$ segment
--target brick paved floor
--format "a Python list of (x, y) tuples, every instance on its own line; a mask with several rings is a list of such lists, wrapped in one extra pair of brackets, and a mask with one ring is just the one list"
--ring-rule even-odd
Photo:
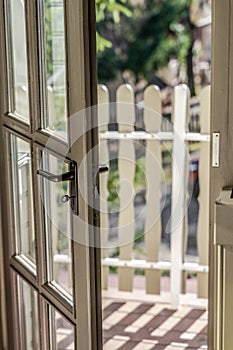
[[(207, 313), (206, 309), (207, 303), (207, 299), (199, 300), (195, 296), (196, 288), (196, 283), (195, 279), (187, 281), (187, 290), (188, 294), (182, 296), (182, 306), (177, 310), (172, 309), (169, 304), (169, 278), (162, 278), (161, 283), (162, 291), (160, 296), (150, 296), (143, 293), (145, 282), (142, 276), (137, 276), (134, 280), (134, 293), (121, 293), (117, 291), (117, 281), (116, 276), (110, 276), (110, 289), (107, 291), (103, 291), (103, 326), (104, 350), (181, 350), (185, 349), (192, 350), (196, 349), (201, 350), (207, 349)], [(56, 333), (58, 345), (58, 350), (74, 350), (74, 339), (72, 327), (57, 314)]]
[(104, 350), (158, 350), (207, 349), (207, 313), (205, 309), (201, 307), (195, 308), (191, 306), (181, 306), (177, 311), (170, 308), (169, 304), (161, 303), (142, 302), (130, 300), (126, 301), (110, 299), (107, 298), (103, 300), (103, 318)]
[(108, 284), (110, 289), (103, 291), (103, 326), (104, 350), (179, 350), (186, 349), (190, 350), (195, 349), (202, 350), (207, 349), (207, 299), (198, 299), (196, 295), (197, 289), (197, 282), (195, 278), (186, 280), (186, 294), (181, 296), (181, 300), (182, 306), (177, 310), (172, 309), (169, 304), (170, 298), (170, 281), (168, 277), (161, 278), (161, 296), (148, 295), (143, 292), (145, 289), (145, 278), (142, 276), (134, 276), (134, 289), (133, 293), (118, 292), (118, 279), (117, 275), (110, 275)]

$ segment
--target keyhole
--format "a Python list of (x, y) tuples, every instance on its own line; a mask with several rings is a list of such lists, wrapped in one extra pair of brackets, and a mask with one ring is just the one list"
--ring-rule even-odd
[(76, 197), (74, 196), (70, 196), (66, 194), (66, 196), (65, 194), (62, 198), (62, 203), (65, 203), (69, 201), (71, 199)]

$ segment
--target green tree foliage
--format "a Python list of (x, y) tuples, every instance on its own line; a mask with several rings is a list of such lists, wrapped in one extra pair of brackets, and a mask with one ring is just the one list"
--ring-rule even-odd
[[(118, 24), (119, 24), (120, 20), (120, 16), (123, 14), (124, 16), (129, 17), (131, 16), (131, 11), (123, 4), (128, 0), (123, 0), (119, 1), (115, 0), (96, 0), (96, 22), (99, 23), (104, 23), (105, 21), (110, 19), (113, 23)], [(97, 26), (97, 31), (96, 35), (97, 39), (97, 52), (102, 52), (107, 48), (111, 48), (112, 44), (110, 40), (108, 40), (99, 34), (98, 29), (98, 24)]]
[(107, 8), (102, 17), (97, 17), (98, 25), (97, 23), (98, 33), (112, 44), (98, 51), (98, 60), (99, 80), (105, 82), (113, 79), (120, 73), (129, 70), (133, 73), (137, 81), (141, 79), (145, 79), (149, 81), (152, 75), (160, 68), (167, 65), (171, 58), (178, 58), (180, 64), (186, 64), (189, 50), (192, 45), (192, 37), (191, 33), (193, 28), (190, 26), (189, 9), (192, 0), (143, 0), (139, 1), (127, 1), (124, 5), (133, 14), (128, 18), (124, 12), (119, 12), (119, 16), (118, 21), (114, 21), (114, 19)]

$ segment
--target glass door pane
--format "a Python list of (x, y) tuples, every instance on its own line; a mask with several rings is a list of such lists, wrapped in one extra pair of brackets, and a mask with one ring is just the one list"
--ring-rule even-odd
[(18, 313), (19, 314), (20, 348), (22, 350), (36, 350), (40, 349), (39, 334), (39, 329), (38, 306), (38, 295), (36, 291), (20, 277), (17, 274), (17, 291)]
[(53, 307), (49, 306), (49, 321), (50, 349), (53, 350), (75, 350), (75, 344), (74, 327), (66, 318), (56, 311)]
[(10, 10), (7, 17), (8, 21), (8, 42), (7, 40), (8, 48), (8, 75), (10, 90), (10, 111), (22, 117), (27, 121), (29, 121), (29, 106), (28, 83), (28, 68), (27, 53), (26, 42), (27, 44), (26, 35), (25, 4), (25, 0), (8, 0), (8, 5)]
[(22, 139), (11, 134), (10, 137), (11, 160), (12, 181), (13, 189), (12, 191), (14, 207), (14, 216), (15, 238), (15, 248), (14, 253), (22, 258), (26, 264), (36, 270), (35, 234), (34, 225), (34, 214), (32, 194), (32, 177), (30, 144)]
[(66, 67), (65, 38), (64, 15), (64, 4), (62, 0), (43, 0), (43, 9), (41, 9), (42, 16), (44, 23), (44, 37), (41, 39), (44, 44), (44, 51), (40, 54), (46, 58), (41, 60), (41, 67), (44, 72), (45, 80), (44, 86), (47, 111), (44, 116), (43, 127), (49, 129), (49, 131), (65, 139), (67, 130), (66, 127), (67, 112), (66, 99)]

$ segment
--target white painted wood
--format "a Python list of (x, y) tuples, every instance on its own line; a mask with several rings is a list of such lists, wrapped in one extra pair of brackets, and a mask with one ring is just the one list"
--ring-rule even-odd
[[(119, 175), (120, 191), (119, 189), (120, 202), (119, 223), (118, 236), (120, 248), (120, 259), (131, 260), (133, 247), (135, 230), (134, 225), (134, 189), (133, 187), (135, 171), (135, 152), (133, 140), (126, 140), (124, 139), (119, 141), (119, 148), (118, 163)], [(120, 132), (131, 132), (134, 130), (135, 116), (134, 91), (130, 85), (126, 84), (119, 87), (117, 91), (117, 116), (118, 128)], [(133, 276), (134, 270), (131, 268), (126, 267), (124, 268), (119, 268), (119, 290), (124, 291), (132, 291)]]
[[(100, 175), (99, 179), (100, 195), (100, 221), (101, 243), (101, 254), (102, 258), (108, 257), (107, 256), (108, 236), (109, 225), (108, 212), (108, 182), (109, 173), (107, 172)], [(110, 117), (109, 102), (109, 91), (105, 85), (98, 85), (98, 109), (99, 131), (102, 132), (106, 132), (108, 129), (108, 125)], [(109, 165), (109, 156), (108, 145), (107, 140), (101, 139), (99, 143), (99, 160), (100, 164), (104, 164)], [(102, 266), (102, 288), (107, 290), (108, 278), (108, 274), (109, 268), (106, 266)]]
[[(170, 270), (171, 268), (171, 262), (167, 261), (158, 261), (156, 262), (136, 259), (128, 260), (121, 260), (117, 258), (106, 258), (102, 259), (102, 266), (126, 267), (130, 267), (143, 269), (154, 270)], [(182, 271), (197, 272), (208, 272), (208, 266), (204, 265), (200, 265), (197, 263), (189, 263), (187, 262), (182, 264)]]
[(179, 296), (181, 292), (182, 278), (182, 270), (184, 242), (183, 234), (184, 230), (186, 206), (186, 189), (187, 171), (186, 166), (187, 156), (187, 152), (185, 144), (184, 136), (186, 129), (187, 108), (189, 91), (186, 85), (180, 85), (175, 88), (174, 95), (174, 131), (173, 154), (172, 177), (172, 203), (171, 226), (171, 305), (176, 308), (179, 304)]
[[(197, 240), (199, 256), (199, 264), (208, 264), (208, 258), (209, 230), (209, 213), (210, 191), (210, 171), (209, 167), (210, 161), (210, 144), (203, 142), (200, 145), (199, 173), (199, 180), (200, 192), (198, 200), (199, 202), (199, 214), (198, 221)], [(204, 88), (200, 96), (200, 117), (201, 133), (210, 133), (210, 85), (209, 87)], [(205, 273), (198, 273), (198, 297), (204, 298), (208, 298), (208, 275)]]
[[(147, 186), (146, 196), (147, 206), (145, 226), (145, 247), (147, 260), (157, 262), (158, 260), (161, 232), (161, 222), (160, 199), (160, 188), (162, 167), (161, 150), (161, 145), (159, 140), (147, 140), (145, 159), (145, 171)], [(161, 124), (162, 120), (161, 113), (161, 96), (159, 88), (156, 86), (152, 85), (145, 90), (144, 97), (144, 116), (145, 128), (147, 133), (155, 133), (161, 131)], [(153, 294), (160, 294), (160, 271), (146, 269), (146, 292)]]
[[(124, 133), (113, 131), (108, 131), (100, 133), (100, 139), (114, 139), (116, 140), (121, 139), (142, 140), (152, 140), (169, 141), (173, 140), (173, 133), (171, 132), (166, 132), (148, 133), (140, 131), (129, 132), (129, 133), (124, 132)], [(186, 132), (184, 136), (186, 142), (187, 141), (206, 142), (210, 142), (210, 135), (208, 134), (203, 134), (188, 132)]]

